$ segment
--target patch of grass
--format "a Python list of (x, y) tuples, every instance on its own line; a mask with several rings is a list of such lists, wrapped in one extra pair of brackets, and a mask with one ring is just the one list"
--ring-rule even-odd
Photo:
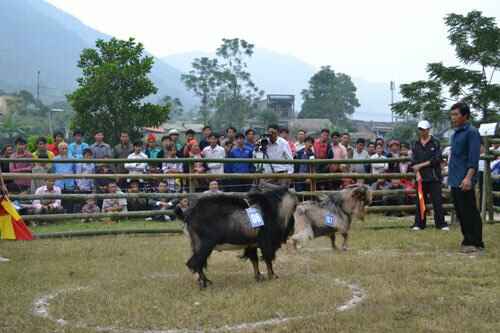
[[(254, 281), (250, 263), (239, 260), (237, 252), (215, 252), (210, 259), (207, 274), (214, 284), (204, 291), (199, 291), (195, 279), (185, 266), (190, 250), (188, 239), (180, 235), (103, 237), (47, 240), (28, 242), (0, 242), (0, 255), (12, 258), (10, 263), (0, 263), (0, 332), (95, 332), (94, 326), (147, 330), (183, 328), (206, 329), (289, 316), (320, 314), (313, 318), (290, 321), (276, 326), (260, 327), (254, 331), (282, 332), (498, 332), (500, 301), (500, 225), (485, 225), (484, 232), (487, 249), (485, 254), (475, 257), (457, 254), (461, 237), (457, 225), (448, 233), (430, 228), (420, 232), (409, 231), (410, 218), (388, 218), (371, 215), (367, 221), (354, 224), (348, 252), (332, 252), (328, 239), (318, 239), (309, 243), (297, 253), (284, 248), (278, 254), (275, 270), (280, 279), (258, 283)], [(79, 291), (63, 293), (51, 302), (50, 313), (56, 318), (63, 318), (73, 323), (85, 323), (86, 327), (60, 326), (49, 320), (32, 316), (32, 302), (37, 297), (63, 288), (88, 287)], [(113, 225), (69, 223), (36, 227), (35, 232), (46, 232), (108, 228), (141, 228), (153, 226), (152, 222), (128, 221)], [(358, 283), (368, 293), (364, 301), (351, 310), (339, 313), (334, 309), (352, 296), (350, 290), (335, 283), (335, 279)], [(173, 223), (154, 223), (154, 227), (181, 227)]]

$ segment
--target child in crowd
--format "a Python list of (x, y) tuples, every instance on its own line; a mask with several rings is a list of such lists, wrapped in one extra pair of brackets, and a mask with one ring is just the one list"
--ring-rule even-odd
[[(164, 174), (178, 174), (183, 172), (183, 167), (182, 163), (169, 162), (162, 164), (162, 170)], [(167, 178), (166, 181), (169, 192), (177, 192), (181, 189), (181, 184), (180, 179), (172, 178)], [(176, 159), (177, 150), (173, 144), (167, 146), (167, 158), (172, 159)]]
[[(81, 213), (86, 214), (90, 214), (99, 213), (100, 211), (100, 209), (97, 204), (95, 199), (94, 198), (90, 198), (88, 199), (87, 199), (85, 204), (82, 206)], [(82, 222), (92, 222), (95, 220), (92, 218), (86, 218), (81, 221)]]

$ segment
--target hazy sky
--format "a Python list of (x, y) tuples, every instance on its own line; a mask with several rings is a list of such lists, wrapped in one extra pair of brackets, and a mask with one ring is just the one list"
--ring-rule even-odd
[(336, 70), (371, 81), (392, 81), (402, 82), (425, 78), (425, 65), (429, 62), (443, 60), (450, 65), (453, 61), (453, 50), (448, 44), (443, 18), (448, 13), (465, 13), (476, 8), (489, 16), (500, 17), (500, 0), (446, 0), (394, 1), (346, 0), (342, 1), (326, 0), (266, 0), (241, 1), (237, 0), (46, 0), (77, 17), (86, 24), (100, 31), (120, 38), (135, 37), (143, 43), (149, 51), (158, 56), (197, 50), (211, 52), (219, 45), (222, 38), (242, 37), (260, 47), (295, 56), (315, 66), (330, 65)]

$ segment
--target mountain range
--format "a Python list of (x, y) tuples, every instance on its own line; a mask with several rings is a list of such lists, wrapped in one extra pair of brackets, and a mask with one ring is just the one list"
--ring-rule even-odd
[[(81, 51), (85, 48), (94, 47), (97, 39), (110, 39), (110, 36), (95, 30), (85, 25), (76, 18), (41, 0), (0, 0), (0, 35), (2, 39), (0, 46), (0, 89), (11, 91), (24, 89), (36, 94), (37, 71), (40, 71), (40, 98), (46, 102), (51, 102), (64, 99), (64, 95), (76, 88), (76, 78), (80, 76), (81, 72), (77, 65)], [(189, 103), (194, 103), (193, 97), (184, 88), (180, 80), (181, 72), (157, 58), (151, 73), (152, 78), (159, 90), (158, 95), (162, 96), (167, 94), (178, 97)]]
[[(76, 18), (42, 0), (0, 0), (0, 35), (2, 39), (0, 46), (0, 90), (13, 91), (24, 89), (36, 94), (37, 72), (40, 71), (40, 98), (46, 102), (62, 101), (65, 95), (76, 88), (76, 79), (81, 73), (77, 65), (81, 51), (85, 48), (94, 47), (97, 39), (108, 39), (112, 37), (84, 24)], [(282, 54), (269, 50), (257, 48), (253, 56), (249, 61), (249, 69), (256, 84), (268, 94), (294, 94), (296, 98), (296, 111), (300, 111), (301, 99), (300, 92), (308, 86), (308, 80), (319, 69), (293, 56)], [(212, 55), (194, 51), (187, 53), (172, 54), (162, 58), (156, 58), (150, 77), (159, 89), (157, 98), (167, 95), (179, 98), (189, 108), (194, 106), (197, 102), (193, 95), (186, 90), (180, 79), (181, 73), (188, 71), (193, 58)], [(367, 120), (390, 120), (390, 113), (388, 105), (390, 101), (389, 83), (373, 83), (360, 78), (353, 78), (361, 106), (356, 111), (353, 118)]]

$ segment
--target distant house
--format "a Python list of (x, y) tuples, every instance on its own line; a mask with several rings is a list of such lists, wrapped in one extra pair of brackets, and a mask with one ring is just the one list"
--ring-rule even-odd
[(267, 109), (273, 111), (277, 115), (279, 124), (282, 126), (286, 126), (287, 122), (295, 118), (295, 112), (294, 108), (295, 102), (295, 95), (273, 94), (269, 94), (271, 95), (267, 95), (266, 104)]
[(159, 128), (153, 127), (144, 127), (143, 130), (143, 136), (146, 137), (151, 134), (155, 135), (156, 136), (161, 136), (166, 134), (166, 130), (164, 128), (158, 127)]
[(202, 129), (204, 125), (200, 123), (191, 123), (179, 121), (169, 122), (165, 123), (158, 127), (143, 127), (143, 136), (146, 137), (150, 134), (154, 134), (157, 138), (167, 134), (171, 130), (177, 130), (181, 134), (190, 129), (194, 130), (197, 134), (201, 133)]

